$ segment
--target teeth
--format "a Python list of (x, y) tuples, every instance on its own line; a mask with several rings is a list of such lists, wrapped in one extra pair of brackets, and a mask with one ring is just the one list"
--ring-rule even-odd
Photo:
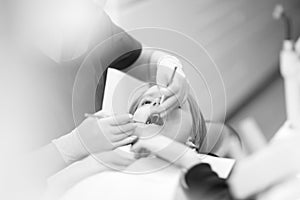
[(164, 120), (161, 118), (159, 114), (156, 114), (149, 116), (150, 111), (150, 107), (145, 106), (140, 108), (134, 113), (133, 119), (134, 121), (147, 124), (153, 124), (160, 125), (160, 126), (164, 124)]
[(157, 114), (150, 116), (150, 117), (147, 121), (148, 123), (148, 120), (150, 124), (151, 123), (158, 125), (163, 125), (164, 123), (163, 119)]

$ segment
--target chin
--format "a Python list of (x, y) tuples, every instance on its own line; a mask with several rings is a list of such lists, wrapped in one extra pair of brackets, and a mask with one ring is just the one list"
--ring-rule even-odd
[(141, 138), (146, 139), (163, 133), (164, 127), (163, 125), (151, 124), (138, 124), (138, 125), (135, 131), (136, 135), (137, 135)]

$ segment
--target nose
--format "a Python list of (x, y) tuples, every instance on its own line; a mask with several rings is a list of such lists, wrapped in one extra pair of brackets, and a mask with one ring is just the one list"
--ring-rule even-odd
[(157, 99), (154, 99), (151, 105), (154, 106), (159, 106), (160, 105), (159, 102), (160, 98), (155, 98)]

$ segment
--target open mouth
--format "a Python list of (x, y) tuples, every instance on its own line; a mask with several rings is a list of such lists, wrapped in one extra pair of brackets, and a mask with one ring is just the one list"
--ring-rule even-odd
[(152, 114), (150, 115), (149, 116), (151, 107), (149, 106), (145, 106), (140, 108), (134, 113), (133, 120), (135, 122), (144, 124), (149, 125), (151, 124), (160, 126), (164, 125), (164, 121), (166, 121), (159, 115), (161, 114)]
[(147, 124), (153, 124), (161, 126), (164, 125), (164, 121), (163, 118), (161, 118), (159, 114), (154, 114), (150, 116), (149, 116), (146, 122), (144, 123)]

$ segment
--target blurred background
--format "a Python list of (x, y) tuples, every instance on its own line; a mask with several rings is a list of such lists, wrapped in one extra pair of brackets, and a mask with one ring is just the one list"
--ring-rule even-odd
[[(191, 37), (204, 46), (217, 65), (223, 78), (225, 86), (227, 103), (226, 108), (226, 122), (232, 125), (237, 131), (241, 132), (250, 130), (263, 133), (269, 140), (286, 119), (283, 81), (279, 71), (279, 56), (284, 36), (284, 27), (281, 22), (273, 19), (272, 13), (276, 4), (282, 4), (292, 19), (294, 28), (292, 33), (295, 39), (300, 35), (300, 1), (296, 0), (191, 0), (184, 1), (180, 0), (110, 0), (106, 6), (106, 10), (115, 22), (126, 30), (147, 27), (160, 27), (178, 31)], [(222, 106), (216, 106), (216, 114), (212, 119), (217, 120), (222, 119)], [(209, 88), (217, 93), (222, 93), (221, 88), (211, 80)], [(205, 109), (207, 102), (201, 102), (201, 106), (204, 111), (204, 115), (209, 115)], [(206, 79), (215, 79), (213, 76)]]
[[(23, 151), (41, 146), (73, 129), (74, 121), (70, 117), (73, 113), (73, 107), (67, 100), (72, 100), (73, 79), (76, 75), (75, 65), (73, 61), (67, 62), (60, 65), (53, 60), (32, 49), (22, 48), (32, 43), (39, 43), (38, 39), (44, 41), (41, 45), (45, 47), (53, 46), (53, 51), (59, 58), (64, 39), (67, 39), (66, 45), (72, 44), (80, 46), (77, 42), (77, 37), (87, 41), (89, 29), (93, 30), (98, 14), (105, 2), (105, 10), (115, 23), (148, 47), (164, 44), (176, 49), (178, 56), (186, 56), (187, 61), (193, 61), (194, 66), (203, 74), (202, 80), (195, 76), (194, 71), (187, 67), (186, 74), (191, 82), (201, 108), (206, 119), (220, 122), (224, 121), (235, 129), (239, 135), (248, 136), (233, 144), (246, 141), (253, 146), (244, 152), (237, 148), (232, 149), (242, 155), (231, 155), (237, 159), (254, 152), (265, 144), (275, 134), (285, 121), (286, 117), (285, 101), (283, 80), (279, 68), (279, 57), (284, 37), (284, 26), (282, 22), (273, 18), (273, 12), (276, 4), (282, 4), (286, 12), (292, 20), (292, 35), (294, 40), (300, 36), (300, 0), (106, 0), (79, 0), (80, 4), (90, 3), (84, 8), (77, 4), (69, 10), (57, 10), (52, 4), (67, 2), (72, 4), (74, 0), (0, 0), (0, 90), (1, 94), (0, 103), (0, 158), (11, 160), (18, 158), (10, 155), (19, 155)], [(224, 136), (224, 140), (219, 141), (219, 134), (212, 139), (212, 146), (219, 146), (218, 152), (230, 149), (232, 138)], [(188, 45), (190, 41), (200, 44), (209, 54), (214, 63), (198, 51), (196, 45)], [(5, 166), (0, 171), (5, 173), (11, 169)], [(97, 29), (108, 28), (103, 24), (97, 25)], [(60, 35), (60, 31), (66, 31), (64, 38)], [(36, 25), (38, 29), (35, 36), (30, 34), (35, 31)], [(134, 31), (153, 27), (147, 31)], [(95, 6), (94, 2), (100, 3), (100, 7)], [(214, 68), (215, 64), (218, 68), (219, 72)], [(212, 92), (210, 95), (206, 87)], [(59, 25), (59, 30), (54, 29)], [(45, 15), (45, 19), (39, 16)], [(183, 62), (184, 67), (188, 65)]]

